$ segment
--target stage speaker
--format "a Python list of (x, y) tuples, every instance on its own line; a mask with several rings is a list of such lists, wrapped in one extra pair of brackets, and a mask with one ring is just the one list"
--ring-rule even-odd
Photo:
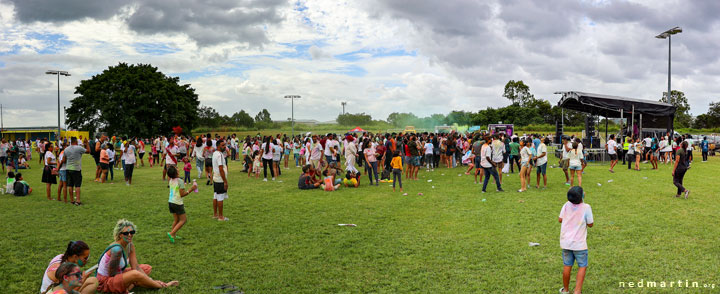
[(600, 148), (600, 138), (598, 137), (587, 137), (582, 139), (582, 143), (584, 148)]
[(596, 136), (595, 131), (595, 124), (597, 120), (597, 117), (592, 115), (588, 115), (585, 119), (586, 131), (586, 135), (587, 137), (591, 137)]
[(556, 121), (556, 131), (554, 139), (554, 143), (557, 144), (561, 144), (561, 138), (563, 134), (563, 126), (561, 121)]

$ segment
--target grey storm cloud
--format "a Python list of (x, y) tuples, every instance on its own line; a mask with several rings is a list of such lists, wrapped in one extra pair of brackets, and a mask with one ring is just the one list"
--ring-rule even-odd
[[(157, 1), (149, 0), (121, 1), (97, 0), (90, 1), (76, 0), (59, 1), (47, 0), (8, 0), (13, 3), (17, 18), (22, 22), (62, 22), (88, 18), (95, 19), (105, 19), (119, 14), (127, 23), (129, 28), (141, 34), (172, 33), (185, 34), (202, 46), (234, 41), (247, 44), (252, 47), (259, 47), (269, 42), (265, 31), (266, 25), (280, 23), (282, 19), (278, 12), (278, 7), (289, 4), (284, 0), (212, 0), (208, 1), (178, 0)], [(132, 7), (130, 15), (121, 15), (125, 7)]]

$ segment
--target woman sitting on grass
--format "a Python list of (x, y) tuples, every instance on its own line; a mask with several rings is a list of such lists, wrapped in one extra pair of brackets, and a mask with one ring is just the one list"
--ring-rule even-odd
[[(67, 246), (65, 253), (55, 256), (50, 262), (43, 276), (40, 292), (45, 293), (52, 290), (56, 287), (64, 289), (68, 293), (95, 293), (99, 283), (95, 277), (89, 277), (90, 272), (83, 274), (79, 267), (86, 266), (90, 251), (89, 247), (84, 241), (70, 241)], [(64, 280), (72, 270), (80, 274), (76, 276), (77, 280), (73, 281)], [(67, 264), (73, 265), (73, 268), (62, 269)]]
[[(77, 264), (69, 262), (65, 262), (58, 267), (53, 276), (58, 282), (55, 283), (41, 294), (49, 293), (54, 294), (75, 294), (79, 292), (74, 289), (83, 284), (83, 273)], [(81, 292), (84, 293), (95, 293), (94, 288), (91, 292)]]
[(155, 289), (158, 288), (164, 288), (178, 285), (179, 281), (173, 281), (166, 283), (162, 281), (152, 279), (148, 276), (151, 271), (152, 267), (146, 264), (139, 264), (137, 260), (135, 249), (133, 242), (133, 238), (136, 233), (136, 228), (133, 223), (125, 219), (121, 219), (116, 223), (113, 233), (114, 233), (115, 241), (109, 245), (101, 256), (98, 265), (97, 275), (99, 282), (98, 290), (102, 292), (115, 293), (127, 293), (136, 286)]

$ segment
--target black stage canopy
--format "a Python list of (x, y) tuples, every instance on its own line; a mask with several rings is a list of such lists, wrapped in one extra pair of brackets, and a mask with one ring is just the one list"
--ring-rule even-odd
[(641, 120), (641, 124), (643, 128), (658, 128), (672, 130), (676, 107), (671, 104), (640, 99), (573, 91), (557, 92), (554, 94), (562, 94), (562, 97), (558, 104), (559, 107), (566, 109), (574, 110), (595, 115), (599, 115), (608, 118), (629, 118), (634, 117)]

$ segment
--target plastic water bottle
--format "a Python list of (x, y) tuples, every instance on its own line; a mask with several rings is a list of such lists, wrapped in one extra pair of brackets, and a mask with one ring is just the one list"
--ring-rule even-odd
[(194, 178), (193, 180), (193, 184), (195, 187), (194, 192), (197, 193), (198, 193), (198, 189), (196, 180)]

